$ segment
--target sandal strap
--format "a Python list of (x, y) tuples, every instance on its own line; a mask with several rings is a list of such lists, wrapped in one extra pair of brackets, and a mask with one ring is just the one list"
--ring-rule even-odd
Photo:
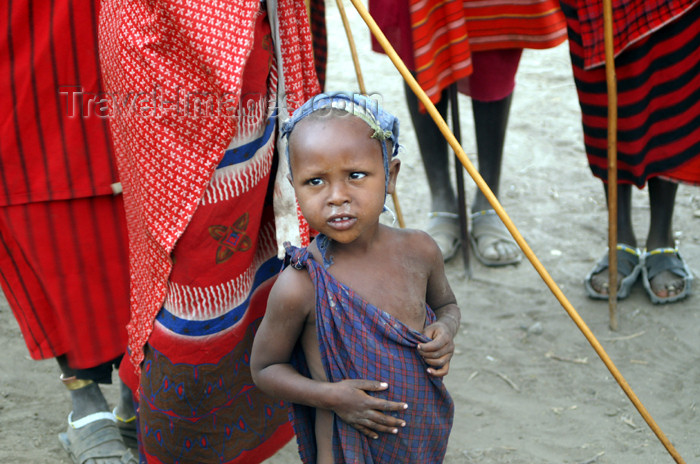
[(498, 215), (497, 214), (494, 209), (487, 209), (485, 210), (481, 210), (470, 214), (470, 219), (472, 219), (476, 218), (480, 216), (494, 215)]
[(630, 246), (623, 243), (618, 243), (616, 247), (616, 250), (620, 251), (624, 251), (638, 258), (641, 256), (641, 252), (638, 248), (634, 248)]
[(435, 211), (433, 212), (428, 213), (428, 217), (431, 218), (439, 218), (458, 219), (459, 217), (460, 216), (456, 213), (446, 212)]
[(68, 425), (74, 429), (79, 429), (88, 425), (95, 422), (102, 420), (110, 420), (116, 423), (117, 420), (114, 414), (110, 412), (104, 411), (91, 414), (84, 417), (75, 421), (72, 420), (73, 411), (72, 410), (68, 417)]
[[(620, 242), (616, 247), (617, 264), (618, 272), (624, 276), (627, 276), (632, 274), (635, 268), (640, 262), (640, 257), (641, 253), (639, 249), (634, 248)], [(601, 261), (601, 262), (605, 267), (609, 267), (609, 255), (607, 252)]]
[(665, 247), (661, 248), (657, 248), (649, 251), (644, 252), (646, 257), (651, 256), (663, 254), (671, 254), (676, 255), (680, 252), (679, 251), (677, 247)]
[(459, 241), (460, 232), (458, 223), (455, 221), (459, 218), (458, 214), (445, 212), (432, 212), (428, 214), (430, 219), (436, 219), (438, 220), (431, 221), (426, 228), (426, 232), (434, 238), (438, 235), (442, 235), (453, 241)]
[[(84, 464), (98, 460), (103, 460), (107, 459), (113, 462), (117, 459), (119, 463), (138, 464), (130, 450), (125, 445), (117, 427), (112, 421), (97, 421), (90, 424), (80, 431), (68, 431), (68, 438), (70, 442), (70, 453), (76, 463)], [(109, 447), (105, 448), (107, 444), (111, 444), (113, 449), (108, 451)]]
[(136, 414), (131, 417), (126, 419), (121, 417), (117, 414), (117, 411), (118, 407), (115, 407), (112, 412), (117, 422), (126, 423), (130, 423), (136, 420)]
[[(484, 210), (469, 215), (472, 221), (471, 234), (474, 238), (479, 239), (483, 236), (490, 236), (493, 238), (485, 242), (483, 246), (489, 246), (489, 245), (499, 241), (507, 241), (516, 244), (512, 236), (494, 210)], [(487, 216), (495, 216), (498, 222), (490, 221), (483, 223), (479, 223), (479, 220)], [(479, 224), (477, 228), (477, 223)]]
[(622, 274), (626, 276), (631, 274), (640, 262), (640, 250), (621, 243), (616, 245), (616, 252), (618, 264), (618, 271), (622, 271)]
[(645, 267), (647, 272), (647, 278), (651, 279), (663, 271), (668, 271), (680, 277), (684, 278), (688, 276), (684, 263), (680, 257), (679, 252), (677, 248), (659, 248), (648, 252), (644, 256)]

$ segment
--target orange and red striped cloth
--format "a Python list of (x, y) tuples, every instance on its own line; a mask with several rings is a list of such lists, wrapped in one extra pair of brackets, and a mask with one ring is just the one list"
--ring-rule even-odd
[[(554, 47), (566, 40), (566, 23), (556, 0), (446, 0), (438, 2), (423, 0), (373, 0), (370, 4), (370, 12), (401, 58), (416, 75), (418, 82), (434, 103), (438, 101), (442, 90), (457, 81), (470, 75), (472, 71), (471, 52), (504, 49), (520, 49), (525, 48), (542, 49)], [(373, 38), (373, 50), (382, 52), (380, 45)]]

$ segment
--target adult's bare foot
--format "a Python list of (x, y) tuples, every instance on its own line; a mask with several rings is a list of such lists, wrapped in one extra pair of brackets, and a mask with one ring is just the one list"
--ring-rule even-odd
[(676, 248), (658, 248), (644, 254), (644, 284), (648, 294), (653, 303), (668, 303), (676, 301), (686, 297), (689, 293), (692, 279), (692, 275), (687, 265), (680, 255)]
[(493, 209), (488, 209), (471, 214), (470, 239), (472, 243), (477, 259), (487, 266), (500, 266), (519, 263), (522, 258), (519, 248), (501, 220)]
[[(625, 244), (618, 244), (616, 251), (618, 276), (617, 274), (617, 299), (625, 299), (629, 294), (641, 271), (640, 251)], [(605, 255), (598, 261), (585, 280), (585, 286), (588, 294), (591, 298), (602, 299), (607, 299), (609, 294), (609, 269), (608, 252), (606, 251)]]

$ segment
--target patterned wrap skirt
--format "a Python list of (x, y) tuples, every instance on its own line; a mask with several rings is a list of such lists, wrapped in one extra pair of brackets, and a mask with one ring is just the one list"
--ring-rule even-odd
[[(138, 386), (140, 447), (141, 459), (149, 463), (252, 463), (266, 460), (293, 437), (286, 404), (263, 394), (252, 382), (249, 360), (253, 337), (265, 311), (269, 291), (282, 263), (276, 257), (277, 251), (272, 203), (271, 181), (278, 110), (274, 104), (277, 87), (277, 74), (270, 44), (269, 24), (264, 14), (257, 17), (256, 42), (244, 74), (241, 104), (235, 118), (238, 128), (202, 197), (195, 213), (171, 254), (173, 266), (168, 282), (167, 297), (155, 320), (153, 329), (147, 343)], [(122, 376), (128, 378), (128, 370), (122, 370)], [(137, 380), (130, 378), (132, 389)]]

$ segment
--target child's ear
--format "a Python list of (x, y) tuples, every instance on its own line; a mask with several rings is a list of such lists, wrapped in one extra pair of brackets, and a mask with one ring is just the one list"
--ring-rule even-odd
[(389, 168), (389, 180), (387, 189), (387, 193), (392, 194), (395, 192), (395, 188), (398, 174), (400, 170), (400, 165), (401, 163), (399, 159), (394, 159), (390, 161)]

